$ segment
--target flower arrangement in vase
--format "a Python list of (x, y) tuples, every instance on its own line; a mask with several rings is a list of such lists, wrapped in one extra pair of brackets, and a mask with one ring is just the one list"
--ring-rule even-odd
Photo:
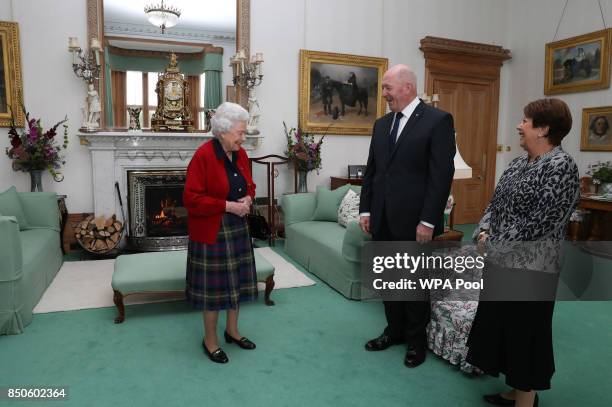
[[(60, 151), (66, 149), (68, 144), (68, 132), (67, 117), (57, 123), (46, 131), (42, 127), (40, 119), (31, 118), (28, 112), (23, 108), (26, 119), (26, 127), (23, 129), (17, 127), (13, 118), (8, 134), (11, 146), (6, 148), (6, 153), (9, 158), (13, 160), (12, 165), (13, 170), (18, 171), (29, 172), (32, 178), (32, 190), (35, 190), (35, 185), (38, 190), (42, 190), (40, 183), (40, 177), (41, 171), (48, 170), (52, 175), (55, 181), (59, 182), (63, 180), (63, 175), (57, 171), (65, 162), (64, 158)], [(57, 130), (60, 125), (63, 125), (63, 142), (61, 145), (56, 138), (57, 134)]]
[(298, 192), (307, 192), (307, 173), (313, 170), (319, 171), (322, 167), (321, 152), (321, 146), (325, 137), (324, 133), (317, 142), (312, 134), (302, 132), (299, 128), (288, 128), (285, 122), (283, 122), (284, 130), (287, 142), (287, 149), (285, 152), (286, 156), (292, 161), (298, 173)]

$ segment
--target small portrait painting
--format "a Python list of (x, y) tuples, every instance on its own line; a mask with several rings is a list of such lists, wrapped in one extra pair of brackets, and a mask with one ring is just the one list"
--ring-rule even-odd
[(612, 106), (608, 107), (588, 108), (583, 109), (581, 143), (581, 151), (612, 151), (612, 129), (609, 127), (612, 122)]

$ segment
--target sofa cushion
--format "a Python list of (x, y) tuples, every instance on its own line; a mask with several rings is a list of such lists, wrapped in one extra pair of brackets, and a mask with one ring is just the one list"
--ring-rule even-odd
[(347, 230), (336, 223), (316, 221), (307, 221), (297, 224), (291, 225), (291, 233), (302, 242), (303, 245), (308, 248), (308, 250), (315, 254), (317, 251), (314, 246), (309, 245), (312, 242), (316, 243), (316, 247), (323, 245), (329, 247), (340, 255), (342, 251), (342, 246), (344, 235)]
[(316, 208), (311, 220), (316, 221), (338, 222), (338, 210), (341, 200), (350, 188), (348, 184), (334, 190), (330, 190), (324, 187), (318, 186), (316, 192), (316, 202), (317, 200)]
[(0, 194), (0, 213), (5, 216), (14, 216), (17, 220), (20, 230), (28, 229), (28, 223), (25, 216), (16, 188), (13, 186), (7, 190), (1, 193)]
[(349, 222), (355, 221), (359, 221), (359, 213), (360, 195), (356, 192), (351, 189), (349, 189), (343, 198), (338, 209), (338, 222), (341, 226), (346, 227)]

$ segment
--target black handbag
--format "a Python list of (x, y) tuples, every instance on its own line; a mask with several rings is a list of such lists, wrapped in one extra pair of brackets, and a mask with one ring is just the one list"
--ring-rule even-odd
[(251, 213), (246, 215), (247, 219), (248, 226), (251, 237), (256, 239), (265, 240), (269, 239), (271, 234), (271, 230), (265, 217), (261, 215), (257, 209), (256, 210), (253, 204), (251, 208)]

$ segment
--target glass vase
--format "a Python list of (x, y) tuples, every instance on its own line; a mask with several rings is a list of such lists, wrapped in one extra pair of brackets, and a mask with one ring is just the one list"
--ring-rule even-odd
[(308, 192), (307, 179), (308, 172), (303, 170), (298, 170), (298, 193), (304, 193)]
[(37, 191), (41, 192), (43, 191), (42, 184), (42, 174), (43, 170), (30, 170), (29, 172), (31, 180), (31, 192), (33, 192)]

